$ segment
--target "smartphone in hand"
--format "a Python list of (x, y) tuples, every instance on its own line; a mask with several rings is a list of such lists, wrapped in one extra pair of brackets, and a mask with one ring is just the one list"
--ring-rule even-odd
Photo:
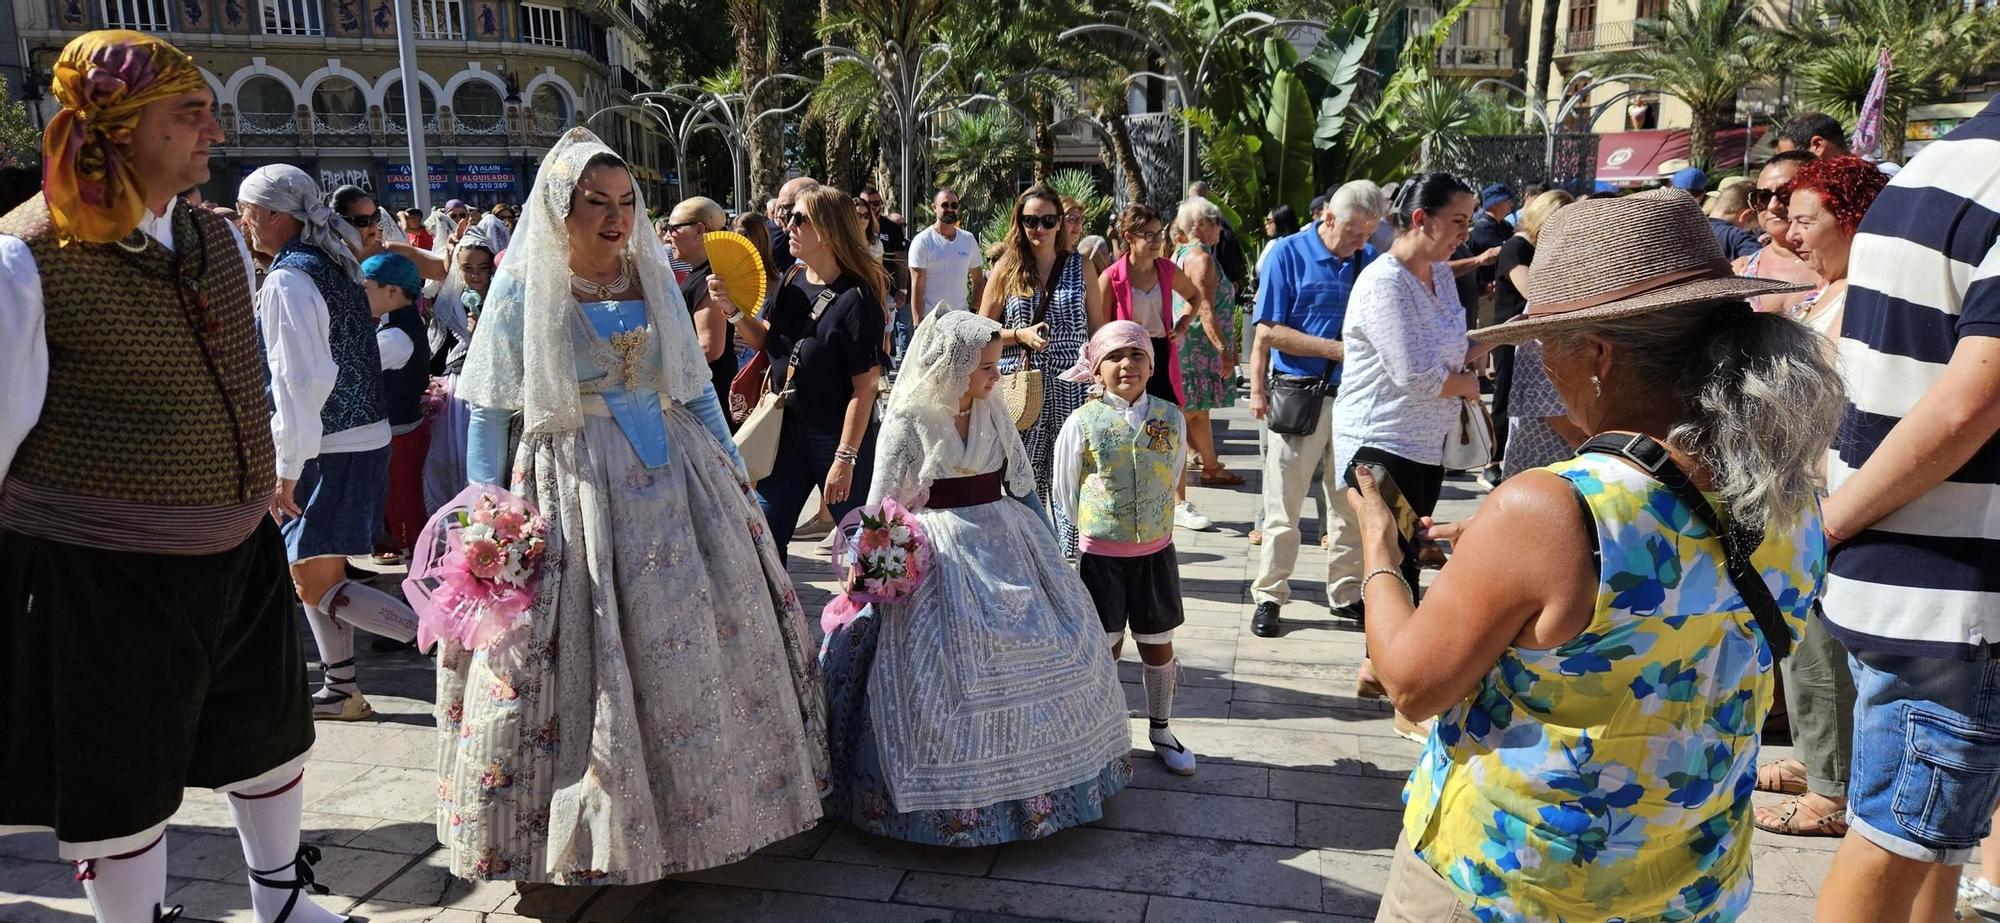
[(1399, 538), (1399, 544), (1406, 558), (1422, 568), (1436, 568), (1444, 566), (1445, 557), (1442, 547), (1436, 542), (1423, 537), (1423, 528), (1418, 515), (1384, 466), (1373, 462), (1358, 461), (1351, 462), (1345, 474), (1345, 481), (1351, 487), (1359, 489), (1354, 469), (1366, 467), (1371, 474), (1379, 494), (1392, 512)]

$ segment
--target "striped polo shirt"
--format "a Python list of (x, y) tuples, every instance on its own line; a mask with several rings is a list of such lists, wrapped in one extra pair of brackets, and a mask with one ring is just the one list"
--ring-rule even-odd
[[(1879, 195), (1860, 225), (1849, 260), (1849, 286), (1839, 350), (1849, 401), (1839, 436), (1828, 458), (1829, 487), (1837, 491), (1941, 377), (1961, 338), (2000, 336), (2000, 97), (1986, 109), (1916, 155)], [(2000, 640), (2000, 438), (1994, 438), (1942, 483), (1851, 539), (1832, 559), (1823, 606), (1835, 634), (1850, 648), (1932, 657), (1978, 659)]]

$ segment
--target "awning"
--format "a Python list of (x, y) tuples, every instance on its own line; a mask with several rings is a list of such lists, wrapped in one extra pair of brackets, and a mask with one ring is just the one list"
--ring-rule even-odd
[[(1610, 133), (1599, 136), (1596, 180), (1613, 183), (1629, 183), (1652, 182), (1661, 179), (1660, 165), (1670, 160), (1687, 158), (1690, 148), (1690, 132), (1686, 129), (1672, 129)], [(1731, 128), (1715, 134), (1715, 161), (1709, 171), (1716, 174), (1738, 170), (1743, 166), (1746, 154), (1744, 128)], [(1750, 137), (1751, 148), (1766, 130), (1759, 126)]]

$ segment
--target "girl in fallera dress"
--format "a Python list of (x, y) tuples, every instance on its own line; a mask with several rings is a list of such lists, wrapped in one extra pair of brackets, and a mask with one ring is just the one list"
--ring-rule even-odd
[[(440, 800), (437, 834), (458, 877), (574, 884), (630, 884), (728, 863), (817, 823), (826, 763), (822, 693), (802, 612), (747, 485), (685, 306), (658, 239), (638, 221), (645, 213), (625, 162), (584, 129), (573, 129), (548, 155), (475, 334), (459, 391), (471, 406), (468, 473), (474, 483), (507, 484), (546, 517), (550, 545), (528, 624), (473, 652), (446, 642), (439, 656)], [(522, 436), (508, 476), (508, 428), (518, 414)]]
[(1025, 448), (995, 389), (1001, 352), (1000, 323), (973, 313), (949, 312), (927, 317), (915, 335), (886, 413), (870, 503), (891, 499), (914, 511), (931, 544), (930, 572), (907, 598), (867, 608), (849, 622), (830, 625), (823, 659), (829, 697), (832, 780), (825, 802), (828, 815), (847, 819), (868, 832), (918, 843), (972, 847), (1043, 837), (1102, 817), (1104, 800), (1124, 788), (1132, 772), (1126, 710), (1114, 662), (1107, 657), (1091, 597), (1034, 511), (1015, 499), (1033, 494), (1034, 477)]

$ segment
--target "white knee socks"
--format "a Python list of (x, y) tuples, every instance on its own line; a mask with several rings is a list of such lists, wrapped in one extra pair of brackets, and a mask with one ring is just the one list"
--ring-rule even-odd
[(1176, 658), (1162, 665), (1143, 665), (1143, 684), (1146, 692), (1148, 716), (1153, 729), (1164, 729), (1171, 718), (1173, 701), (1179, 680), (1180, 664)]
[(304, 610), (324, 667), (322, 693), (315, 697), (315, 701), (340, 699), (357, 693), (356, 670), (353, 663), (354, 647), (353, 628), (335, 619), (316, 606), (305, 606)]
[(231, 794), (228, 802), (250, 872), (253, 912), (258, 923), (339, 923), (347, 918), (316, 905), (305, 892), (327, 893), (323, 887), (312, 883), (310, 862), (317, 861), (318, 851), (311, 847), (299, 848), (303, 792), (302, 775), (265, 793)]
[(386, 638), (406, 642), (415, 640), (417, 619), (413, 610), (400, 599), (353, 580), (343, 580), (332, 587), (317, 603), (318, 609), (348, 626), (358, 627)]
[(159, 839), (140, 850), (113, 857), (78, 862), (78, 877), (100, 923), (153, 923), (164, 902), (167, 880), (167, 859), (163, 833)]

